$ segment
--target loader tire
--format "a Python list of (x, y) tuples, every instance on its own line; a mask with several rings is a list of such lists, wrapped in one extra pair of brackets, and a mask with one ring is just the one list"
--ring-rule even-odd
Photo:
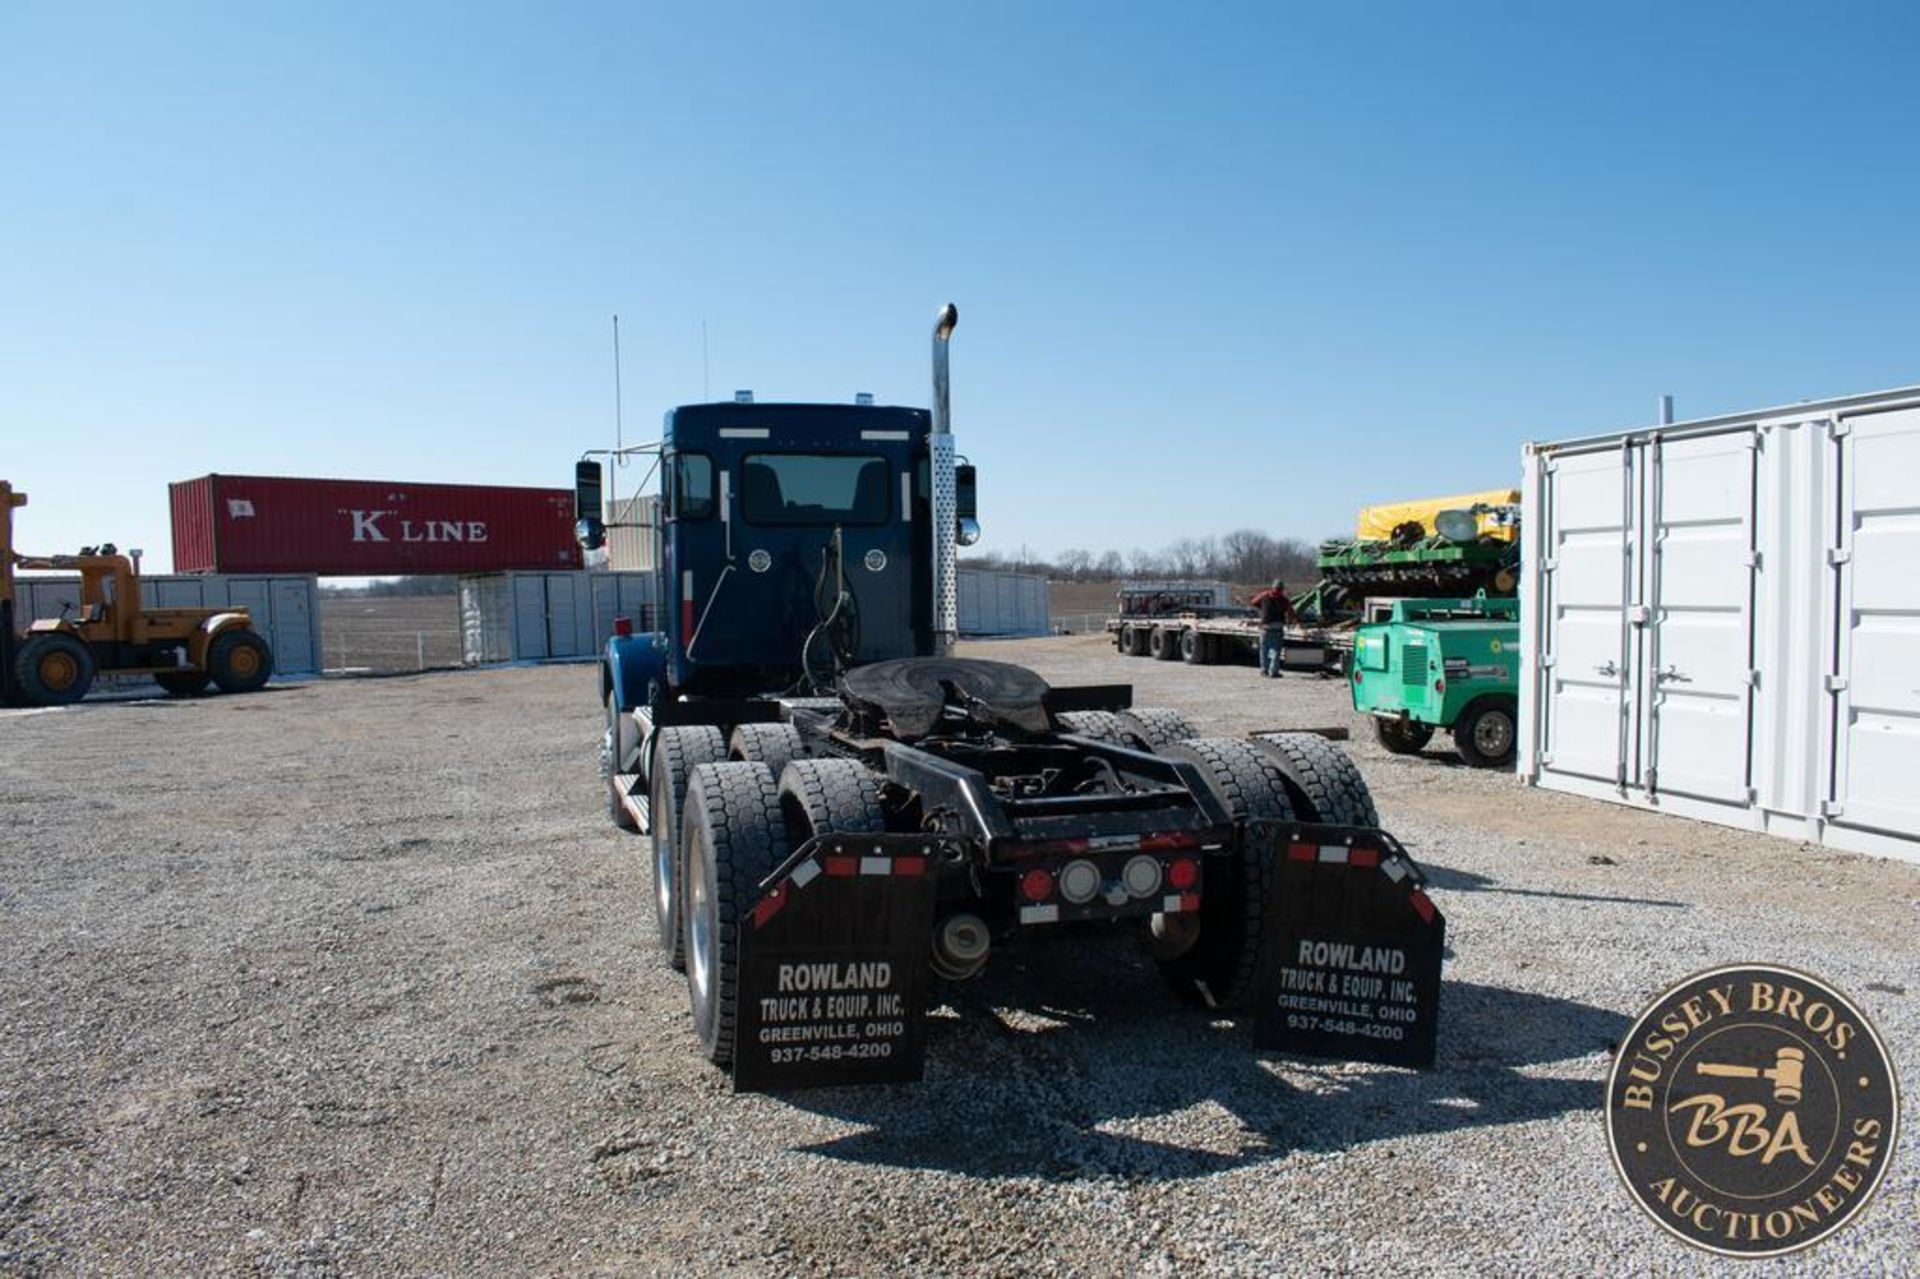
[(1062, 712), (1054, 717), (1061, 731), (1118, 746), (1131, 746), (1126, 726), (1120, 715), (1106, 711)]
[(1160, 969), (1177, 997), (1208, 1008), (1232, 1009), (1243, 1005), (1252, 993), (1257, 974), (1269, 899), (1275, 890), (1274, 862), (1269, 850), (1248, 839), (1247, 823), (1256, 820), (1293, 820), (1295, 816), (1287, 778), (1271, 755), (1249, 742), (1231, 739), (1200, 738), (1172, 745), (1163, 754), (1195, 764), (1212, 793), (1233, 816), (1237, 830), (1231, 853), (1206, 859), (1200, 913), (1200, 936), (1191, 949), (1177, 957), (1159, 961)]
[(623, 759), (637, 743), (639, 731), (631, 716), (620, 711), (616, 695), (610, 690), (606, 697), (607, 724), (601, 755), (601, 768), (608, 788), (609, 818), (618, 829), (636, 833), (640, 827), (624, 803), (619, 776)]
[(199, 669), (157, 674), (153, 677), (161, 689), (171, 696), (182, 698), (196, 696), (206, 688), (212, 677), (208, 672)]
[(273, 672), (272, 654), (265, 640), (252, 630), (234, 629), (226, 631), (215, 637), (207, 651), (207, 665), (215, 684), (225, 693), (242, 693), (256, 691), (267, 684)]
[(736, 761), (765, 763), (777, 779), (790, 761), (805, 755), (804, 743), (798, 730), (791, 723), (753, 723), (737, 726), (729, 740), (728, 758)]
[(788, 852), (780, 809), (779, 792), (769, 769), (762, 763), (730, 761), (700, 765), (692, 776), (680, 833), (686, 852), (687, 973), (693, 1021), (704, 1053), (715, 1065), (725, 1068), (731, 1065), (739, 1000), (740, 920), (757, 901), (759, 883), (778, 866)]
[(666, 727), (655, 733), (654, 756), (649, 772), (649, 833), (652, 840), (652, 876), (654, 907), (660, 950), (672, 968), (682, 969), (685, 962), (685, 935), (681, 887), (686, 858), (680, 844), (682, 811), (692, 774), (698, 766), (725, 760), (726, 742), (718, 728), (703, 725)]
[(1463, 761), (1475, 768), (1501, 768), (1509, 766), (1515, 757), (1517, 710), (1515, 699), (1508, 695), (1492, 694), (1474, 700), (1462, 712), (1452, 729), (1456, 749)]
[(790, 849), (797, 848), (809, 839), (830, 834), (882, 834), (887, 828), (879, 777), (855, 760), (835, 759), (797, 759), (787, 766), (778, 783), (779, 804)]
[(1151, 632), (1148, 644), (1149, 655), (1156, 660), (1170, 661), (1179, 657), (1179, 632), (1169, 627), (1156, 627)]
[(1376, 738), (1383, 748), (1396, 755), (1417, 755), (1430, 741), (1434, 734), (1433, 726), (1408, 720), (1375, 716), (1373, 722)]
[(77, 703), (85, 697), (94, 679), (95, 665), (90, 649), (74, 635), (56, 631), (33, 635), (21, 644), (15, 657), (14, 673), (17, 686), (28, 706), (59, 706)]
[(1350, 758), (1333, 742), (1314, 734), (1277, 732), (1257, 734), (1255, 744), (1272, 754), (1292, 784), (1290, 795), (1297, 813), (1304, 819), (1335, 825), (1379, 827), (1378, 813), (1365, 780)]
[(1180, 712), (1168, 708), (1148, 707), (1133, 709), (1118, 716), (1126, 732), (1140, 743), (1145, 750), (1158, 751), (1179, 742), (1190, 740), (1199, 735)]

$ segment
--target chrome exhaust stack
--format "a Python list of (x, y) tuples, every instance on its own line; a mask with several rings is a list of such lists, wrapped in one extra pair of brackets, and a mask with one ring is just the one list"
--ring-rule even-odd
[(932, 391), (930, 453), (932, 548), (933, 561), (931, 613), (935, 656), (948, 656), (957, 634), (957, 551), (958, 507), (955, 445), (951, 430), (949, 363), (949, 341), (958, 321), (957, 307), (949, 302), (938, 312), (932, 335)]

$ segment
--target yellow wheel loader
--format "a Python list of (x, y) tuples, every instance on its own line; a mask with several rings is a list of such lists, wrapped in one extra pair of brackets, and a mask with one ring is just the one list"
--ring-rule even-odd
[[(221, 611), (193, 608), (142, 609), (140, 580), (130, 560), (110, 544), (74, 555), (22, 556), (13, 549), (12, 522), (14, 508), (26, 505), (27, 497), (0, 481), (0, 705), (55, 706), (78, 702), (87, 694), (96, 676), (152, 676), (170, 695), (193, 696), (211, 684), (226, 692), (250, 692), (265, 686), (272, 673), (272, 653), (243, 608)], [(24, 632), (15, 630), (16, 569), (70, 571), (81, 577), (81, 600), (77, 614), (32, 621)]]

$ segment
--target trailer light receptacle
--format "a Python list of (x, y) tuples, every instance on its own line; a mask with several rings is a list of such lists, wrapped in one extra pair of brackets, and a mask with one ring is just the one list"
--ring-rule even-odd
[(1028, 871), (1023, 875), (1020, 882), (1022, 895), (1030, 902), (1038, 903), (1047, 900), (1053, 893), (1053, 879), (1050, 873), (1043, 869), (1036, 868)]

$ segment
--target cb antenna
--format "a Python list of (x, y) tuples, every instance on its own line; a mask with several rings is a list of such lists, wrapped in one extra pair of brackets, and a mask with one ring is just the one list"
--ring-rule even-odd
[(616, 441), (615, 460), (618, 465), (625, 465), (623, 433), (623, 417), (619, 328), (619, 322), (617, 313), (612, 316), (614, 375), (616, 398)]

